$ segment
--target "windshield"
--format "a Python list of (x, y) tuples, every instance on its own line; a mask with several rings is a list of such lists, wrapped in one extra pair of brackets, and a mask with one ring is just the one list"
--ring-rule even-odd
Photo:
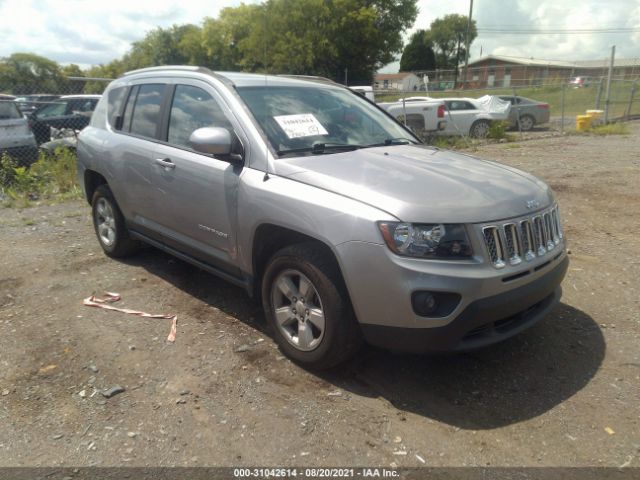
[(308, 152), (312, 154), (396, 143), (420, 143), (417, 139), (400, 125), (361, 97), (346, 90), (316, 86), (292, 87), (252, 86), (236, 88), (239, 94), (266, 134), (270, 143), (279, 155)]
[(0, 101), (0, 120), (23, 118), (21, 114), (14, 103), (9, 101)]

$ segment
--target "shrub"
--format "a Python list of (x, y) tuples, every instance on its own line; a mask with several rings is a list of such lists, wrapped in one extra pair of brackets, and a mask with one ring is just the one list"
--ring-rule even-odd
[(76, 153), (68, 149), (58, 149), (52, 154), (41, 153), (39, 159), (29, 167), (19, 167), (14, 160), (4, 154), (0, 161), (0, 190), (7, 206), (18, 205), (27, 205), (33, 201), (43, 198), (53, 200), (63, 200), (69, 198), (79, 198), (81, 192), (76, 179)]

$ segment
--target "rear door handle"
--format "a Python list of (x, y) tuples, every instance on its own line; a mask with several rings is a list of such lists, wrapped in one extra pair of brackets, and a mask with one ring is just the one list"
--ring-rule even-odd
[(168, 158), (163, 158), (165, 159), (155, 159), (155, 163), (165, 168), (166, 169), (173, 169), (175, 168), (175, 164)]

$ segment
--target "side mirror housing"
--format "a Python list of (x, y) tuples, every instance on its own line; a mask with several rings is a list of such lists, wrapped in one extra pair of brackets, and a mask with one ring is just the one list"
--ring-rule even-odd
[(232, 146), (234, 142), (233, 135), (228, 129), (219, 127), (205, 127), (196, 130), (190, 135), (189, 142), (191, 146), (195, 151), (213, 156), (222, 160), (228, 161), (232, 163), (242, 163), (243, 159), (242, 155), (236, 153), (232, 153)]

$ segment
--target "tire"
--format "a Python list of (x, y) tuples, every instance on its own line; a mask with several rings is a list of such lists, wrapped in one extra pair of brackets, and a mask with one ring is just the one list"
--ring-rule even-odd
[(139, 242), (131, 239), (122, 214), (118, 206), (108, 185), (102, 183), (95, 191), (92, 198), (92, 215), (94, 227), (99, 243), (106, 255), (113, 258), (126, 257), (136, 252), (140, 246)]
[(472, 125), (470, 129), (470, 136), (474, 138), (486, 138), (489, 132), (490, 122), (486, 120), (476, 120)]
[(282, 352), (296, 362), (307, 368), (318, 370), (328, 369), (341, 363), (353, 356), (362, 345), (362, 336), (356, 320), (336, 261), (320, 247), (311, 243), (304, 243), (286, 247), (276, 253), (269, 261), (262, 279), (262, 301), (266, 317), (273, 328), (276, 340)]
[(532, 116), (527, 114), (520, 117), (519, 122), (520, 123), (519, 128), (522, 131), (530, 131), (535, 125), (535, 120)]

